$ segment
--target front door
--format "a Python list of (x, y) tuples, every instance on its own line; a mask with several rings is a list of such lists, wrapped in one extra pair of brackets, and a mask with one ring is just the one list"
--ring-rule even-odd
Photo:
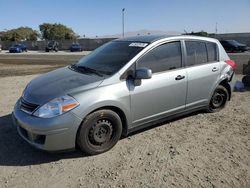
[(135, 82), (131, 84), (130, 92), (131, 102), (131, 110), (133, 126), (136, 126), (165, 117), (172, 114), (182, 110), (185, 108), (187, 85), (187, 79), (186, 70), (182, 66), (182, 57), (181, 44), (179, 41), (175, 41), (161, 45), (151, 50), (138, 60), (137, 64), (137, 68), (144, 67), (151, 69), (153, 73), (152, 78), (150, 79), (141, 80), (141, 83)]

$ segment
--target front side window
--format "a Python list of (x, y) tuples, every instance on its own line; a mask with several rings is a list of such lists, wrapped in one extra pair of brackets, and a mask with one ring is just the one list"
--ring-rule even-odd
[(176, 69), (181, 67), (182, 58), (181, 51), (181, 45), (179, 41), (177, 42), (172, 42), (164, 44), (155, 48), (139, 59), (137, 63), (137, 67), (145, 67), (151, 69), (153, 73), (161, 72), (173, 69)]
[(77, 64), (77, 66), (82, 67), (86, 67), (94, 70), (104, 74), (111, 75), (117, 72), (118, 71), (129, 61), (143, 49), (149, 44), (145, 43), (138, 43), (126, 41), (114, 41), (107, 43), (100, 47), (95, 50), (91, 53), (85, 57), (82, 58)]

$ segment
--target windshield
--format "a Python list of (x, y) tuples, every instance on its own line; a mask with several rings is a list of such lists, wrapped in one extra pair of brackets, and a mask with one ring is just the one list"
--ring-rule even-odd
[(147, 44), (148, 43), (137, 43), (125, 41), (113, 41), (108, 43), (107, 43), (100, 47), (95, 50), (91, 53), (85, 57), (84, 57), (78, 62), (77, 66), (82, 66), (90, 68), (97, 71), (102, 72), (105, 74), (111, 75), (115, 73), (119, 70), (130, 60), (144, 48)]
[(21, 45), (20, 44), (16, 44), (16, 45), (13, 46), (15, 47), (21, 47)]

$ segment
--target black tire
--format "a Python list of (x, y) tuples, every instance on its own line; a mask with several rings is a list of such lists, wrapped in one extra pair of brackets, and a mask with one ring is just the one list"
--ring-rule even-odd
[(118, 114), (113, 111), (109, 110), (101, 110), (94, 112), (86, 117), (79, 129), (78, 132), (76, 140), (77, 142), (78, 147), (84, 152), (90, 155), (94, 155), (102, 153), (107, 151), (111, 149), (119, 140), (121, 136), (122, 130), (122, 123), (120, 118)]
[(215, 90), (211, 99), (210, 100), (209, 106), (208, 107), (207, 112), (212, 113), (217, 112), (224, 108), (229, 98), (229, 94), (227, 90), (224, 86), (220, 85), (215, 89)]

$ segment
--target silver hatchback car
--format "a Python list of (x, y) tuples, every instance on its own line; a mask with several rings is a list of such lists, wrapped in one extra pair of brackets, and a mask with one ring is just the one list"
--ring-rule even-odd
[(149, 35), (118, 39), (105, 44), (81, 59), (78, 63), (41, 75), (30, 82), (25, 89), (22, 96), (15, 105), (13, 113), (13, 120), (21, 137), (29, 143), (37, 148), (48, 151), (66, 150), (78, 147), (83, 151), (91, 155), (104, 152), (112, 148), (118, 141), (122, 135), (127, 135), (133, 131), (156, 123), (171, 118), (199, 110), (206, 110), (210, 112), (215, 112), (223, 108), (231, 96), (236, 65), (228, 56), (218, 40), (209, 38), (190, 36), (157, 36)]

